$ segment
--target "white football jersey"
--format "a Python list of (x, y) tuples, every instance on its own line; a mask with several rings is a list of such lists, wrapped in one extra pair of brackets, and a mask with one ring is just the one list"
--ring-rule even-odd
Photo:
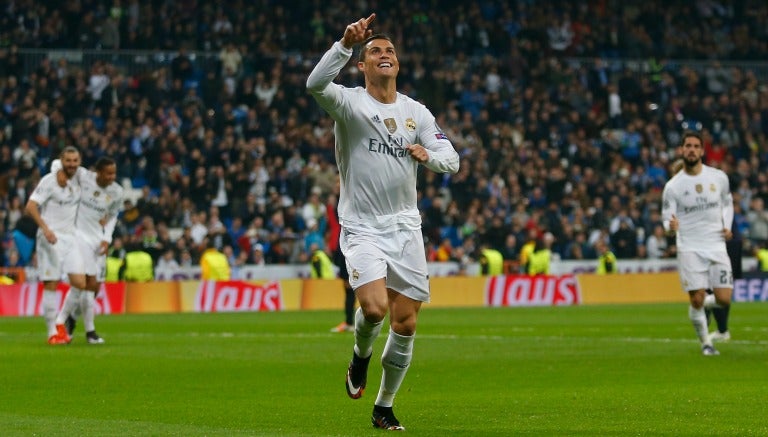
[[(96, 181), (97, 173), (80, 166), (75, 177), (79, 183), (81, 190), (80, 204), (76, 219), (77, 236), (86, 240), (92, 245), (98, 245), (102, 240), (111, 243), (114, 229), (117, 221), (117, 217), (123, 206), (123, 188), (115, 182), (104, 188), (99, 186)], [(59, 159), (52, 161), (51, 172), (54, 173), (62, 167)], [(102, 219), (106, 219), (105, 225), (100, 224)]]
[[(118, 215), (123, 206), (123, 187), (114, 182), (104, 188), (100, 187), (96, 181), (96, 173), (87, 169), (80, 167), (77, 174), (82, 190), (79, 209), (76, 220), (76, 225), (79, 236), (92, 241), (104, 241), (111, 242)], [(101, 219), (106, 219), (105, 225), (100, 224)]]
[(375, 100), (363, 87), (349, 88), (331, 82), (349, 60), (353, 51), (345, 48), (337, 41), (314, 68), (307, 81), (307, 87), (321, 106), (335, 120), (336, 159), (340, 177), (340, 191), (338, 211), (340, 222), (346, 228), (380, 234), (399, 229), (420, 229), (421, 219), (417, 206), (417, 193), (416, 189), (418, 162), (407, 153), (406, 146), (419, 143), (428, 150), (429, 160), (424, 165), (435, 172), (456, 173), (459, 167), (459, 157), (451, 143), (435, 122), (435, 118), (425, 106), (398, 92), (395, 103), (385, 104)]
[(723, 229), (731, 229), (733, 217), (733, 204), (727, 175), (720, 170), (704, 165), (701, 172), (697, 175), (690, 175), (681, 170), (667, 182), (664, 188), (662, 202), (662, 218), (666, 229), (671, 219), (674, 214), (679, 221), (679, 228), (677, 232), (677, 252), (696, 251), (726, 251)]
[(55, 234), (64, 233), (74, 233), (76, 217), (81, 194), (81, 188), (76, 177), (68, 180), (65, 186), (61, 187), (57, 182), (56, 171), (42, 177), (36, 188), (30, 196), (30, 200), (34, 201), (38, 206), (42, 219)]

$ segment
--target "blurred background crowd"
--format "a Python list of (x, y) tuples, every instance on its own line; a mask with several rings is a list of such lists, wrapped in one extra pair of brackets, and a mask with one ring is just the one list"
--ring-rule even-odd
[[(6, 1), (0, 12), (0, 230), (3, 266), (22, 266), (35, 262), (17, 248), (13, 235), (32, 189), (65, 144), (79, 147), (86, 167), (103, 155), (114, 157), (127, 197), (115, 235), (114, 250), (140, 243), (160, 265), (196, 265), (207, 238), (229, 256), (232, 265), (307, 263), (310, 248), (333, 241), (337, 187), (332, 122), (308, 95), (304, 83), (314, 64), (350, 22), (376, 11), (375, 29), (392, 35), (402, 66), (398, 82), (401, 92), (427, 104), (463, 159), (457, 176), (421, 172), (419, 200), (430, 261), (470, 262), (484, 243), (498, 249), (507, 260), (517, 260), (524, 243), (544, 237), (560, 259), (594, 259), (600, 242), (606, 242), (620, 260), (674, 257), (674, 245), (662, 234), (659, 199), (683, 129), (697, 129), (705, 137), (706, 162), (728, 173), (736, 207), (735, 229), (739, 231), (746, 254), (768, 242), (768, 174), (768, 63), (768, 5), (764, 2), (625, 0), (559, 1), (300, 1), (111, 0)], [(348, 86), (363, 85), (352, 62), (336, 81)]]

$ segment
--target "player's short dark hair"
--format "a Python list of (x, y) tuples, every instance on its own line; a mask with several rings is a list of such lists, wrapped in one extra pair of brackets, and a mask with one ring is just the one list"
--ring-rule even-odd
[(383, 39), (393, 43), (392, 39), (387, 35), (382, 33), (378, 33), (372, 35), (365, 39), (361, 45), (359, 55), (359, 60), (360, 62), (364, 61), (368, 48), (367, 49), (367, 44), (371, 41), (378, 39)]
[(696, 138), (699, 140), (702, 147), (704, 143), (702, 135), (699, 132), (690, 130), (685, 130), (681, 136), (680, 142), (679, 146), (682, 147), (685, 143), (686, 139), (692, 137)]
[(94, 168), (95, 166), (96, 171), (101, 171), (105, 168), (114, 165), (116, 165), (116, 161), (113, 158), (104, 156), (106, 157), (100, 157), (96, 162)]
[(75, 146), (69, 145), (63, 148), (60, 154), (63, 157), (65, 154), (70, 153), (75, 153), (79, 155), (81, 153), (80, 152)]

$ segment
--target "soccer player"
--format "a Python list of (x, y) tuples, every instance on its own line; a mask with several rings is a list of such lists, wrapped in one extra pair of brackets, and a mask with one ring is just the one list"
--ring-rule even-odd
[[(76, 250), (70, 252), (78, 252), (82, 261), (78, 268), (85, 276), (85, 287), (72, 284), (56, 320), (56, 326), (67, 323), (67, 319), (76, 315), (78, 307), (82, 315), (86, 333), (86, 341), (90, 344), (100, 344), (105, 342), (95, 331), (95, 299), (106, 276), (106, 257), (116, 223), (118, 214), (123, 206), (123, 188), (115, 182), (117, 173), (115, 160), (104, 156), (96, 161), (95, 172), (78, 166), (75, 178), (79, 181), (82, 191), (76, 218)], [(62, 164), (58, 159), (52, 163), (52, 173), (58, 171)], [(69, 336), (72, 329), (68, 329)]]
[(42, 311), (47, 325), (48, 344), (66, 344), (71, 341), (63, 325), (56, 325), (58, 306), (56, 287), (66, 272), (72, 287), (82, 288), (86, 286), (86, 278), (80, 269), (82, 262), (79, 252), (71, 250), (76, 245), (75, 222), (81, 195), (81, 186), (76, 176), (81, 160), (79, 151), (71, 146), (66, 146), (61, 153), (61, 169), (52, 172), (42, 178), (28, 200), (24, 211), (39, 225), (36, 238), (37, 248), (37, 258), (39, 279), (43, 281)]
[[(366, 386), (368, 366), (374, 342), (380, 332), (384, 318), (389, 313), (389, 334), (381, 356), (383, 376), (372, 414), (374, 427), (395, 430), (404, 429), (393, 413), (392, 405), (411, 361), (418, 314), (422, 302), (429, 302), (429, 280), (417, 201), (416, 181), (420, 165), (439, 173), (457, 173), (459, 166), (459, 157), (448, 138), (439, 128), (432, 113), (423, 105), (396, 91), (396, 83), (399, 67), (397, 53), (390, 37), (373, 33), (371, 26), (376, 14), (347, 25), (340, 41), (335, 42), (311, 72), (307, 81), (308, 90), (335, 122), (336, 160), (340, 175), (340, 196), (338, 208), (341, 226), (340, 245), (346, 258), (350, 281), (360, 305), (355, 315), (354, 350), (346, 378), (346, 393), (355, 400), (361, 397)], [(365, 87), (348, 88), (332, 82), (349, 60), (357, 44), (361, 44), (357, 66), (365, 80)]]
[[(681, 283), (690, 298), (689, 317), (701, 344), (703, 355), (719, 355), (708, 334), (705, 308), (730, 306), (733, 283), (732, 269), (725, 242), (732, 237), (731, 228), (734, 212), (728, 179), (725, 172), (702, 164), (704, 149), (701, 136), (694, 132), (684, 132), (679, 149), (683, 159), (683, 170), (674, 175), (664, 187), (662, 202), (662, 219), (666, 231), (675, 233)], [(713, 295), (707, 295), (706, 288), (713, 289)]]
[[(730, 341), (730, 333), (728, 329), (728, 322), (730, 309), (730, 305), (723, 307), (714, 307), (710, 309), (705, 308), (705, 315), (709, 326), (710, 315), (714, 315), (717, 328), (708, 335), (711, 341)], [(731, 264), (734, 280), (742, 278), (742, 240), (737, 230), (732, 223), (731, 227), (732, 233), (732, 237), (726, 241), (726, 248)], [(683, 170), (684, 162), (682, 159), (677, 159), (671, 164), (670, 168), (673, 175)], [(709, 295), (714, 293), (709, 287), (705, 292)]]

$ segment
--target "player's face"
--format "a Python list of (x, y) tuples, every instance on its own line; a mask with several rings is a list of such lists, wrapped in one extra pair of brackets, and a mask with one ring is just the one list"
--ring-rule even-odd
[(377, 76), (396, 77), (399, 71), (399, 63), (394, 46), (391, 42), (385, 39), (373, 39), (366, 45), (367, 49), (364, 60), (358, 64), (366, 75), (372, 77)]
[(96, 181), (99, 186), (103, 188), (108, 186), (113, 183), (116, 179), (116, 164), (106, 166), (99, 171), (97, 173)]
[(694, 166), (701, 162), (704, 152), (703, 146), (700, 140), (695, 137), (691, 136), (686, 138), (681, 148), (682, 157), (686, 165), (690, 167)]
[(74, 177), (81, 162), (81, 159), (79, 153), (73, 152), (64, 153), (61, 158), (62, 168), (68, 178)]

